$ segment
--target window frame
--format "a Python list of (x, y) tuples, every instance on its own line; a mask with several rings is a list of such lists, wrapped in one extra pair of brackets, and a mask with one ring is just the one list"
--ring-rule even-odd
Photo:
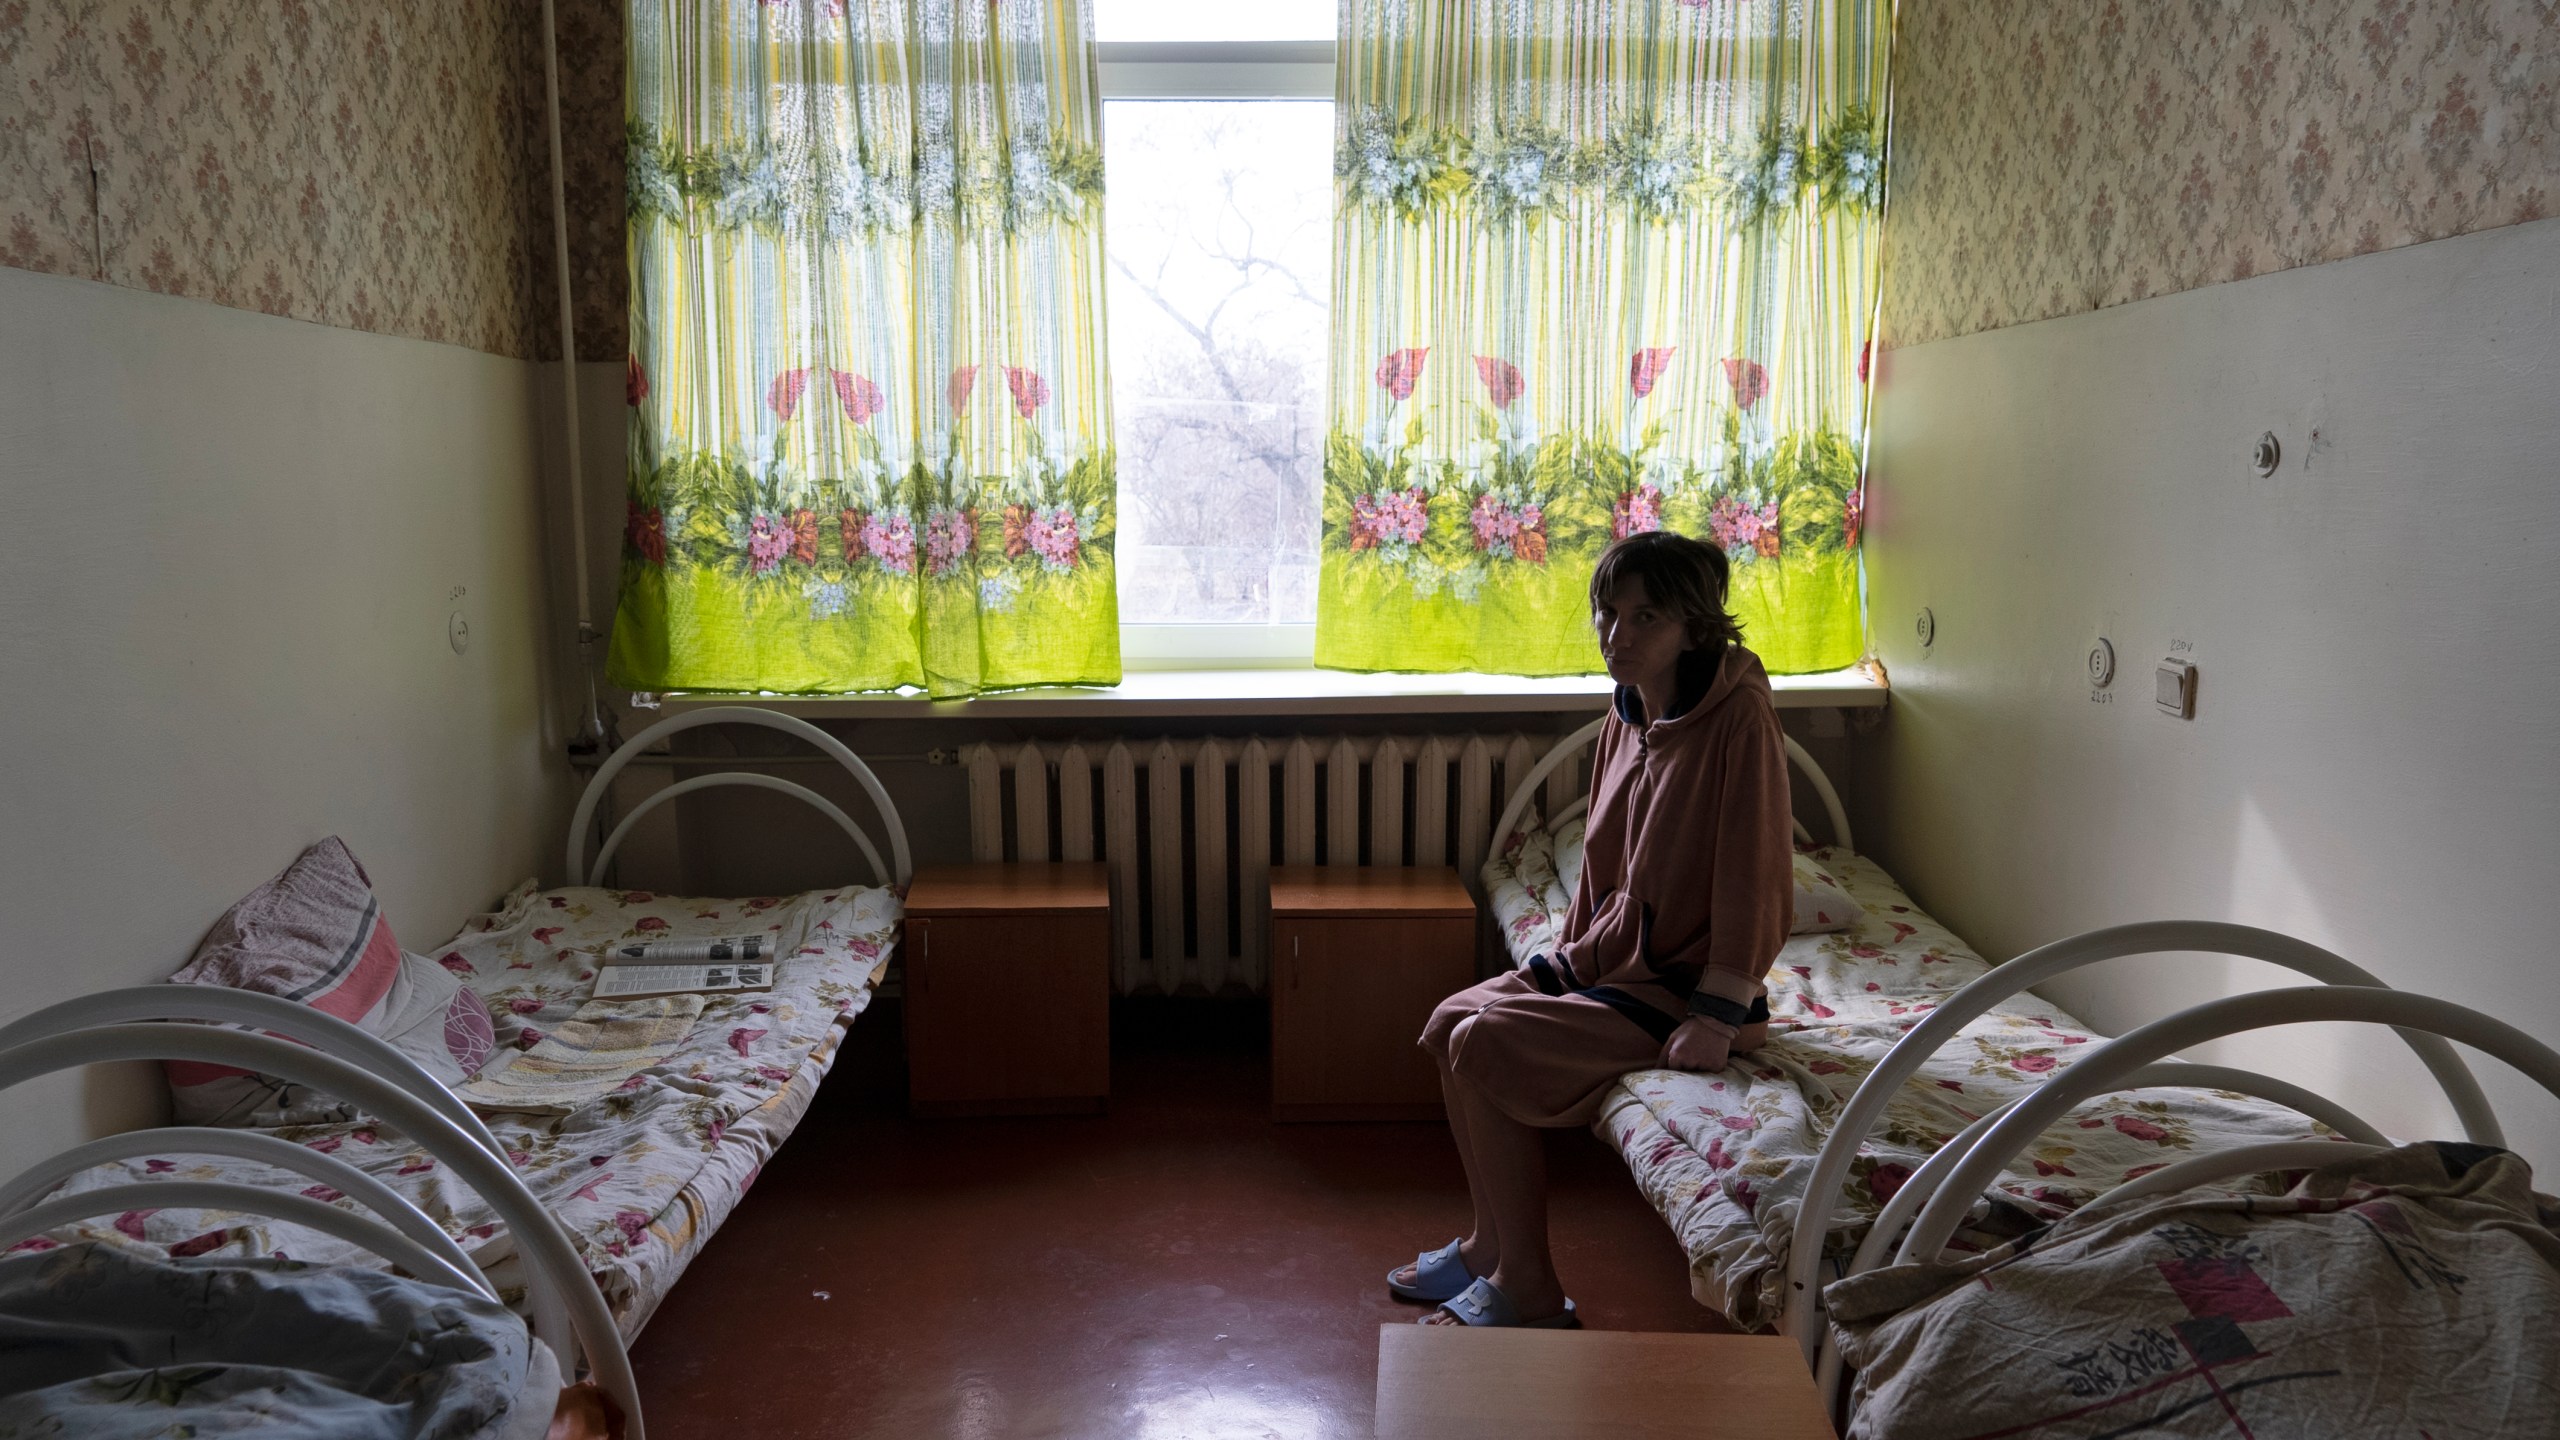
[[(1260, 100), (1335, 100), (1335, 42), (1331, 40), (1280, 41), (1105, 41), (1097, 44), (1101, 101)], [(1123, 620), (1120, 626), (1124, 669), (1150, 671), (1313, 668), (1314, 625), (1310, 623), (1143, 623)]]
[(1097, 43), (1101, 100), (1335, 100), (1335, 41), (1109, 41)]

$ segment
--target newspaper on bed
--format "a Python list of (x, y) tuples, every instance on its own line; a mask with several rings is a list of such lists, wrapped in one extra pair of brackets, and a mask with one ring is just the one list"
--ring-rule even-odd
[(737, 992), (773, 988), (775, 937), (762, 932), (735, 935), (618, 941), (604, 951), (593, 995), (598, 1000), (634, 999), (675, 994)]
[(702, 994), (764, 990), (773, 988), (775, 967), (769, 963), (745, 964), (650, 964), (623, 962), (606, 964), (599, 971), (592, 997), (599, 1000), (634, 999), (673, 994)]
[(607, 964), (635, 962), (660, 963), (703, 961), (735, 962), (771, 959), (776, 938), (766, 933), (752, 932), (732, 935), (673, 937), (645, 940), (625, 940), (610, 946), (603, 956)]

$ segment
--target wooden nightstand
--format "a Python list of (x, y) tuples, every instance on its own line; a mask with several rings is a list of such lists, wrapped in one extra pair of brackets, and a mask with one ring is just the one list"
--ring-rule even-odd
[(925, 866), (916, 872), (905, 907), (905, 1023), (912, 1113), (939, 1116), (1099, 1111), (1108, 1097), (1111, 918), (1108, 867), (1100, 863)]
[(1284, 866), (1271, 871), (1272, 1112), (1275, 1120), (1437, 1119), (1444, 1113), (1436, 1068), (1416, 1042), (1437, 1003), (1476, 981), (1476, 910), (1453, 869)]

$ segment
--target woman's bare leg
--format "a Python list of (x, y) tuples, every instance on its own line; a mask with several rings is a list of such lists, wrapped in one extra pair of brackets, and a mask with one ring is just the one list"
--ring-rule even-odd
[(1470, 1275), (1489, 1276), (1500, 1263), (1502, 1253), (1500, 1236), (1483, 1173), (1473, 1145), (1469, 1115), (1457, 1091), (1464, 1083), (1444, 1064), (1440, 1066), (1444, 1105), (1453, 1137), (1458, 1148), (1469, 1187), (1473, 1219), (1471, 1232), (1461, 1241), (1460, 1256)]
[[(1471, 1232), (1461, 1240), (1460, 1256), (1470, 1275), (1485, 1276), (1490, 1274), (1501, 1258), (1499, 1235), (1471, 1142), (1467, 1113), (1455, 1092), (1460, 1083), (1444, 1063), (1439, 1067), (1448, 1123), (1469, 1186), (1473, 1215)], [(1398, 1283), (1414, 1284), (1418, 1267), (1409, 1264), (1395, 1272)]]
[[(1538, 1320), (1561, 1313), (1565, 1298), (1553, 1267), (1547, 1232), (1547, 1193), (1543, 1138), (1537, 1130), (1506, 1115), (1471, 1083), (1444, 1071), (1444, 1088), (1450, 1100), (1454, 1126), (1463, 1125), (1471, 1189), (1475, 1194), (1480, 1228), (1489, 1225), (1498, 1242), (1498, 1262), (1488, 1277), (1511, 1301), (1523, 1320)], [(1444, 1310), (1425, 1323), (1460, 1323)]]

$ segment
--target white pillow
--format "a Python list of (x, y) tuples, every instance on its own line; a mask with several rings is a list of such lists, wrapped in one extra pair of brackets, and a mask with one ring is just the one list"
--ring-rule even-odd
[(414, 1060), (448, 1088), (475, 1076), (495, 1050), (494, 1024), (486, 1003), (439, 962), (404, 952), (401, 968), (381, 1003), (360, 1022), (362, 1026)]
[[(437, 961), (405, 951), (385, 995), (355, 1023), (409, 1057), (449, 1089), (473, 1077), (495, 1050), (494, 1025), (486, 1003)], [(245, 1114), (236, 1113), (208, 1123), (262, 1127), (356, 1121), (363, 1115), (356, 1105), (332, 1094), (276, 1081), (273, 1093), (259, 1098)]]
[(1800, 851), (1793, 854), (1793, 916), (1790, 933), (1799, 935), (1845, 931), (1864, 916), (1863, 909), (1848, 895), (1838, 879), (1827, 872), (1810, 856)]
[(1576, 894), (1584, 859), (1585, 817), (1575, 816), (1558, 829), (1554, 845), (1554, 868), (1568, 908), (1572, 897)]
[[(402, 1049), (448, 1086), (470, 1077), (495, 1046), (486, 1005), (437, 962), (402, 952), (359, 863), (335, 836), (308, 847), (283, 874), (254, 890), (223, 915), (171, 982), (223, 986), (291, 999), (354, 1024)], [(337, 1096), (232, 1067), (171, 1060), (165, 1064), (177, 1123), (187, 1125), (250, 1126), (320, 1123), (354, 1117), (354, 1106)]]

